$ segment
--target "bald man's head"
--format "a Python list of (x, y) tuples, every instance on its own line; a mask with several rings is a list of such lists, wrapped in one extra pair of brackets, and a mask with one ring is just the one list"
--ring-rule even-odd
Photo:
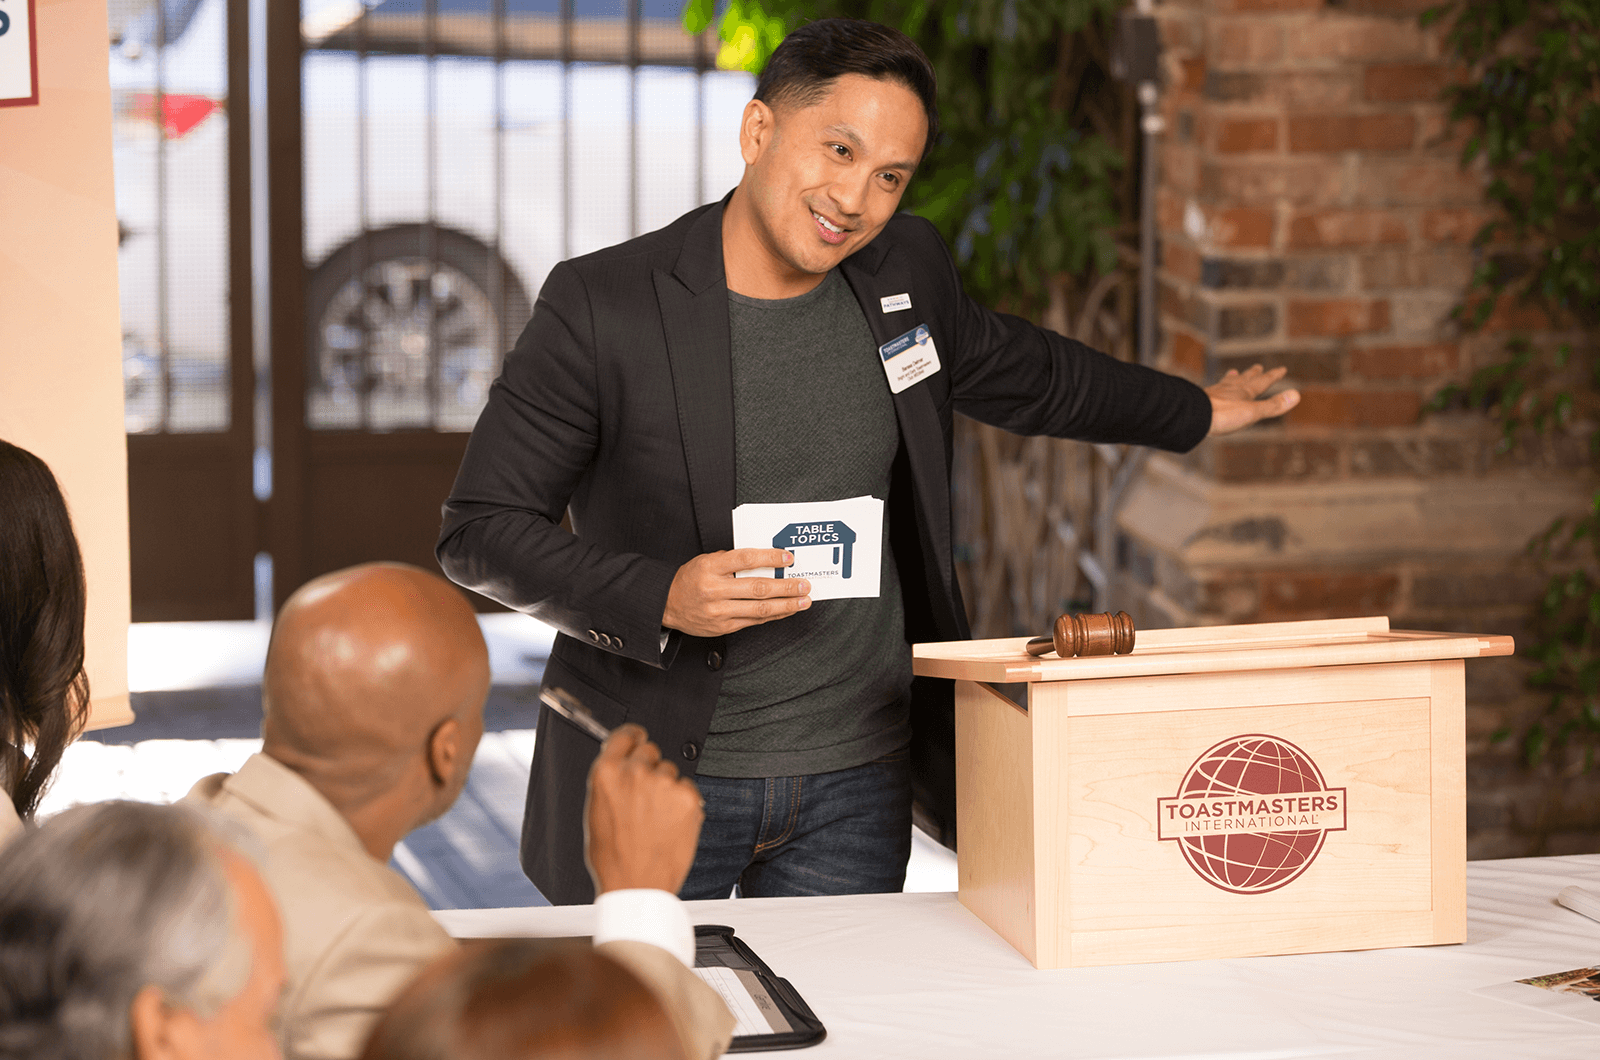
[(283, 605), (273, 631), (263, 682), (264, 752), (305, 776), (346, 815), (378, 802), (400, 816), (416, 812), (419, 824), (446, 809), (460, 791), (482, 730), (482, 709), (490, 681), (487, 650), (475, 616), (461, 593), (437, 575), (400, 564), (368, 564), (329, 574), (305, 584)]

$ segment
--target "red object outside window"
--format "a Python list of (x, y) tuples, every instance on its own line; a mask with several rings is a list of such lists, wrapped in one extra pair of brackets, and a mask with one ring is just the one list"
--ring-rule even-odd
[[(204, 121), (211, 113), (222, 108), (222, 102), (200, 95), (171, 93), (162, 95), (162, 130), (165, 137), (173, 140), (182, 138)], [(132, 99), (132, 115), (137, 118), (155, 120), (155, 93), (134, 93)]]

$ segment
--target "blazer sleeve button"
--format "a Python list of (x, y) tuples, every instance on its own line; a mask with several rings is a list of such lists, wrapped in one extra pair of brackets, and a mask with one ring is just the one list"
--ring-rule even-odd
[(608, 634), (602, 632), (599, 636), (599, 642), (606, 647), (613, 647), (613, 638)]
[(713, 671), (717, 671), (721, 669), (724, 663), (724, 658), (721, 652), (714, 649), (709, 651), (706, 656), (706, 664), (709, 669)]
[(599, 643), (600, 637), (599, 633), (591, 628), (587, 633), (587, 634), (591, 641), (595, 643)]
[(696, 743), (690, 741), (684, 743), (681, 750), (684, 758), (689, 761), (697, 760), (700, 749)]

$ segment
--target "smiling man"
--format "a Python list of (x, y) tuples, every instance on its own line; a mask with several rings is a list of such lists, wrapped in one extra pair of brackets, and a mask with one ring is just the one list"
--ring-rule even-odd
[[(637, 721), (685, 774), (695, 776), (706, 803), (699, 850), (682, 896), (834, 894), (900, 890), (909, 853), (913, 791), (935, 817), (954, 818), (953, 722), (949, 683), (912, 680), (910, 643), (969, 636), (953, 567), (949, 481), (954, 411), (1014, 432), (1188, 450), (1206, 437), (1284, 413), (1298, 398), (1293, 392), (1257, 400), (1282, 371), (1231, 375), (1208, 393), (1178, 378), (1119, 361), (966, 298), (947, 248), (928, 222), (896, 210), (937, 129), (933, 68), (912, 40), (874, 23), (831, 18), (796, 29), (774, 53), (740, 122), (744, 176), (732, 194), (662, 230), (556, 267), (480, 418), (446, 509), (438, 556), (452, 579), (559, 628), (544, 684), (574, 693), (608, 726)], [(541, 716), (521, 848), (526, 873), (553, 902), (588, 902), (592, 893), (581, 855), (584, 778), (599, 743), (547, 709)], [(732, 509), (745, 504), (778, 505), (775, 525), (832, 517), (830, 503), (881, 503), (881, 531), (855, 537), (856, 564), (868, 548), (880, 558), (877, 589), (813, 601), (810, 579), (735, 575), (790, 565), (792, 553), (735, 539)]]

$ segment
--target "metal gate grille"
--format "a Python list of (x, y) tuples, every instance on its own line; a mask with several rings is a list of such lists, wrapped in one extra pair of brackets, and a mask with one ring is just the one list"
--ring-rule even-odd
[(369, 6), (337, 0), (305, 0), (302, 76), (306, 258), (313, 264), (307, 292), (306, 426), (319, 431), (471, 430), (500, 360), (529, 316), (532, 298), (554, 263), (656, 228), (735, 185), (743, 166), (737, 151), (737, 120), (754, 87), (748, 75), (710, 70), (715, 41), (681, 29), (681, 0), (386, 0)]
[(117, 204), (127, 432), (142, 434), (226, 432), (233, 418), (230, 399), (228, 73), (226, 9), (221, 0), (113, 0), (108, 11), (111, 31), (109, 66), (114, 108), (113, 143)]

